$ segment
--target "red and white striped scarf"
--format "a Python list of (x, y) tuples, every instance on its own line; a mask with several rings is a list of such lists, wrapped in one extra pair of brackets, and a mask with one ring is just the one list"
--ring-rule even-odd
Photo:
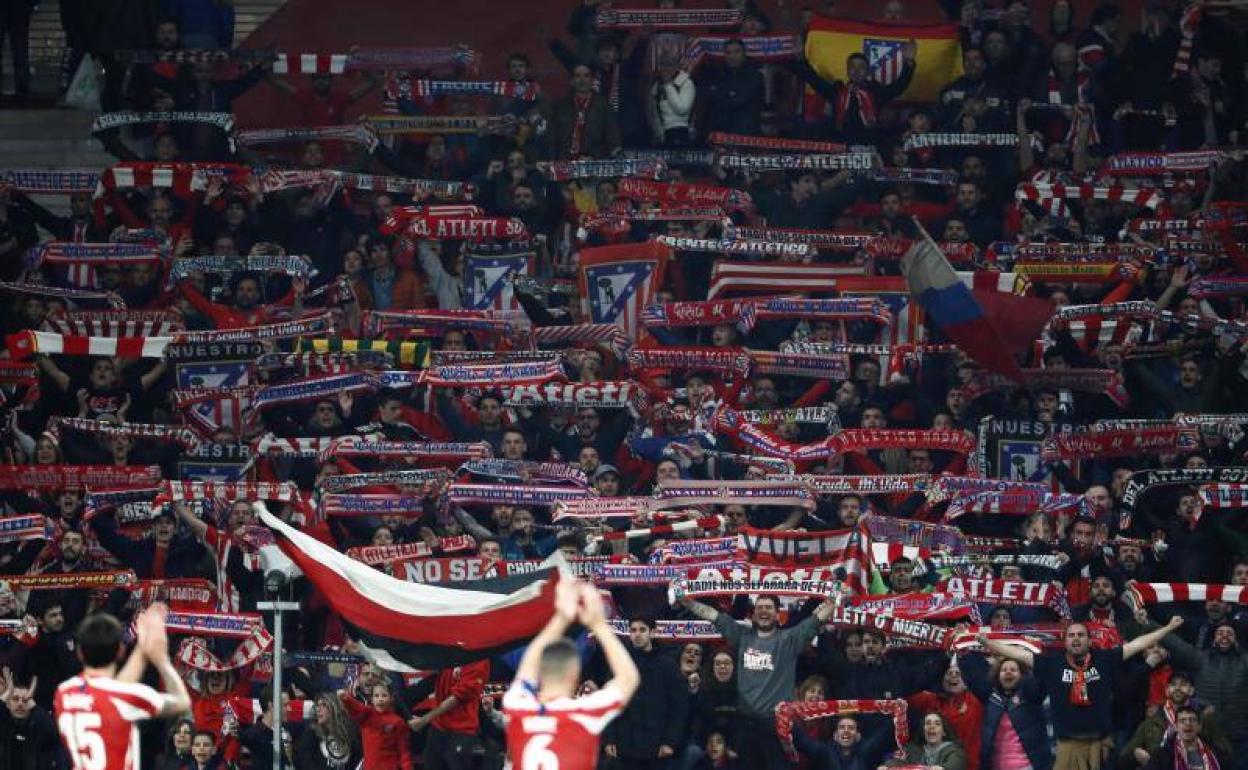
[(96, 198), (114, 190), (148, 187), (172, 190), (175, 195), (186, 198), (193, 192), (206, 190), (210, 179), (222, 178), (231, 184), (241, 184), (251, 172), (248, 168), (237, 164), (215, 163), (178, 163), (127, 162), (114, 165), (102, 173), (96, 192)]
[(342, 74), (345, 70), (350, 54), (331, 54), (288, 52), (276, 53), (272, 66), (273, 74), (302, 74), (309, 75)]
[(1166, 603), (1220, 601), (1228, 603), (1248, 603), (1248, 586), (1234, 585), (1172, 582), (1159, 582), (1147, 583), (1133, 582), (1128, 589), (1137, 606)]
[(1032, 182), (1019, 184), (1016, 190), (1016, 200), (1037, 202), (1044, 206), (1046, 201), (1055, 199), (1076, 200), (1103, 200), (1113, 202), (1124, 202), (1151, 209), (1155, 211), (1163, 201), (1162, 192), (1156, 188), (1130, 188), (1117, 185), (1098, 185), (1086, 184), (1070, 185), (1055, 183)]
[(261, 625), (253, 629), (251, 635), (243, 639), (225, 662), (219, 659), (201, 639), (190, 638), (183, 641), (176, 655), (176, 659), (179, 664), (191, 669), (207, 672), (222, 672), (240, 669), (252, 664), (266, 651), (272, 647), (273, 639), (265, 627)]

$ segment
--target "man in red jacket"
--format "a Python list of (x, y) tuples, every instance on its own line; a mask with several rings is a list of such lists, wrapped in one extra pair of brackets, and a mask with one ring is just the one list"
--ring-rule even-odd
[(423, 716), (410, 720), (409, 725), (414, 733), (428, 725), (432, 726), (426, 742), (424, 761), (426, 770), (465, 770), (474, 766), (474, 758), (480, 752), (479, 727), (479, 709), (483, 688), (490, 671), (490, 663), (487, 658), (464, 666), (441, 670), (435, 688), (434, 698), (438, 705)]

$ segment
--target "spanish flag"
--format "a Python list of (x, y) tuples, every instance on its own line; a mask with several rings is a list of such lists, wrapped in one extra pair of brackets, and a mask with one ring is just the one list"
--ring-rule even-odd
[(806, 39), (805, 54), (810, 66), (827, 81), (846, 81), (846, 58), (855, 52), (864, 55), (869, 63), (874, 81), (887, 85), (900, 77), (902, 66), (902, 46), (912, 38), (917, 42), (916, 70), (910, 85), (899, 98), (903, 101), (920, 102), (937, 101), (942, 87), (963, 74), (958, 24), (954, 23), (918, 23), (868, 22), (817, 16), (812, 18)]

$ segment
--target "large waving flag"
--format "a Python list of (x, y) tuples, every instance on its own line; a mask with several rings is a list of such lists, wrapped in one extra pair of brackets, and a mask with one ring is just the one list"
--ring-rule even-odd
[(671, 248), (656, 242), (650, 242), (583, 249), (579, 254), (580, 289), (593, 323), (614, 323), (622, 326), (629, 337), (636, 340), (641, 327), (640, 320), (644, 307), (653, 303), (655, 294), (662, 285), (664, 273), (672, 254)]
[(916, 43), (916, 71), (910, 84), (899, 98), (908, 101), (934, 101), (938, 99), (941, 88), (963, 74), (958, 23), (937, 23), (866, 22), (815, 15), (812, 19), (806, 39), (805, 54), (810, 65), (824, 80), (847, 80), (846, 61), (849, 54), (860, 53), (868, 59), (874, 81), (887, 85), (900, 77), (902, 65), (902, 46), (913, 38)]
[(455, 584), (454, 588), (408, 582), (388, 576), (291, 527), (266, 511), (257, 511), (262, 522), (273, 530), (279, 547), (317, 588), (350, 627), (353, 635), (367, 647), (413, 669), (442, 669), (501, 654), (531, 639), (544, 627), (554, 610), (555, 588), (562, 575), (556, 566), (516, 576)]
[(928, 316), (955, 343), (982, 366), (1018, 382), (1022, 381), (1023, 375), (1012, 353), (994, 324), (977, 301), (972, 289), (956, 273), (942, 252), (930, 238), (916, 239), (901, 261), (901, 267), (911, 293), (927, 312)]

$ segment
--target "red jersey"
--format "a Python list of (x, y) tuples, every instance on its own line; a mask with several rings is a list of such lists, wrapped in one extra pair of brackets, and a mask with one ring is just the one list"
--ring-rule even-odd
[(70, 756), (74, 770), (139, 770), (139, 741), (138, 722), (156, 717), (168, 701), (168, 697), (145, 685), (123, 683), (107, 677), (84, 678), (78, 675), (62, 683), (55, 692), (54, 707), (59, 731)]
[(619, 715), (625, 704), (619, 692), (610, 686), (581, 698), (562, 698), (542, 704), (536, 696), (536, 687), (529, 683), (516, 680), (503, 698), (503, 710), (507, 720), (507, 746), (514, 770), (594, 770), (598, 756), (600, 737), (607, 724)]
[(451, 732), (465, 734), (475, 734), (479, 729), (479, 713), (482, 692), (490, 671), (490, 663), (489, 658), (466, 665), (440, 671), (435, 688), (435, 700), (438, 704), (454, 694), (460, 704), (432, 721), (432, 726), (444, 732)]

